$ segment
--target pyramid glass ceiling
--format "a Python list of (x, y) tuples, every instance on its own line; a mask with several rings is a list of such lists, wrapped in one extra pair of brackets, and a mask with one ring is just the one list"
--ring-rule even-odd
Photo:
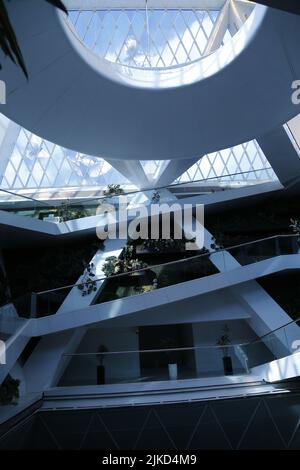
[(65, 3), (69, 10), (69, 20), (75, 29), (79, 38), (86, 46), (99, 56), (109, 61), (129, 66), (143, 68), (161, 68), (182, 65), (195, 61), (215, 51), (234, 35), (248, 18), (254, 8), (255, 4), (246, 0), (217, 0), (179, 1), (171, 0), (167, 1), (143, 0), (120, 1), (92, 0), (67, 0)]

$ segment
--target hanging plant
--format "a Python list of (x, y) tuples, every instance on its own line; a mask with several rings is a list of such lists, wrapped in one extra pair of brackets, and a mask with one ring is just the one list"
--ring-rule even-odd
[(95, 271), (94, 273), (95, 268), (94, 263), (89, 263), (86, 268), (83, 275), (83, 281), (78, 285), (78, 289), (80, 290), (83, 297), (89, 295), (93, 292), (97, 292), (97, 281), (92, 278), (95, 277)]
[[(5, 55), (7, 56), (16, 64), (21, 68), (27, 79), (28, 77), (28, 73), (24, 59), (15, 33), (11, 22), (9, 16), (4, 0), (0, 0), (0, 47)], [(67, 14), (68, 13), (66, 8), (61, 0), (44, 0), (52, 5), (59, 8)], [(0, 63), (0, 70), (2, 67)]]

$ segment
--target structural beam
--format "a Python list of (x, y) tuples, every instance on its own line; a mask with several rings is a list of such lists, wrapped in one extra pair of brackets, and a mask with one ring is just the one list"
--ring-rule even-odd
[(143, 189), (149, 187), (149, 182), (145, 174), (140, 161), (136, 160), (110, 160), (106, 159), (107, 162), (124, 176), (138, 188)]
[(171, 160), (166, 167), (155, 183), (155, 187), (159, 187), (166, 186), (171, 184), (187, 170), (199, 160), (199, 157), (193, 159), (175, 160)]
[[(146, 5), (146, 0), (64, 0), (65, 7), (70, 10), (77, 10), (114, 9), (145, 9)], [(154, 0), (148, 0), (147, 3), (148, 8), (153, 9), (180, 9), (184, 8), (187, 9), (220, 10), (223, 6), (226, 0)]]
[(227, 1), (224, 5), (218, 17), (208, 41), (204, 53), (204, 55), (208, 54), (213, 51), (217, 49), (221, 46), (225, 34), (229, 24), (229, 2)]
[(291, 134), (286, 126), (280, 126), (267, 134), (257, 139), (258, 143), (266, 156), (281, 183), (286, 187), (290, 185), (294, 181), (300, 181), (300, 153), (299, 148), (293, 139)]

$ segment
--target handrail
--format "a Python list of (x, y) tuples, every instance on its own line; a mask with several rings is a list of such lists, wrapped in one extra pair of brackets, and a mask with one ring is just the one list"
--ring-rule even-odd
[[(198, 183), (226, 178), (234, 176), (242, 175), (246, 174), (259, 172), (267, 170), (272, 170), (272, 167), (266, 167), (261, 169), (255, 170), (251, 170), (243, 172), (231, 173), (227, 175), (216, 176), (212, 177), (204, 178), (198, 180), (181, 182), (177, 183), (173, 183), (168, 185), (154, 187), (148, 188), (144, 188), (131, 191), (126, 191), (121, 195), (125, 196), (130, 195), (135, 195), (139, 193), (143, 193), (153, 191), (157, 191), (165, 189), (171, 189), (175, 187), (187, 185), (192, 185)], [(90, 198), (88, 198), (88, 202), (101, 199), (107, 199), (113, 196), (101, 196)], [(74, 203), (76, 206), (76, 201), (70, 203), (71, 206)]]
[(62, 356), (98, 356), (116, 354), (121, 354), (142, 353), (146, 353), (167, 352), (188, 351), (198, 349), (210, 349), (212, 348), (217, 349), (232, 348), (243, 345), (247, 345), (249, 343), (239, 343), (237, 344), (229, 344), (225, 346), (216, 345), (206, 346), (183, 347), (181, 348), (164, 348), (158, 349), (140, 350), (136, 350), (112, 351), (97, 353), (66, 353)]
[(21, 195), (19, 194), (6, 189), (0, 188), (0, 192), (4, 192), (17, 197), (27, 199), (34, 202), (35, 203), (40, 203), (50, 207), (53, 207), (49, 203), (43, 200), (39, 200), (32, 198), (32, 197), (21, 194)]
[(285, 328), (291, 324), (295, 323), (300, 321), (300, 316), (295, 320), (293, 320), (271, 331), (266, 334), (259, 337), (254, 340), (246, 342), (240, 343), (230, 343), (223, 346), (219, 345), (201, 346), (197, 346), (178, 348), (165, 348), (157, 349), (141, 350), (109, 351), (105, 352), (77, 353), (67, 353), (63, 354), (63, 357), (84, 356), (101, 356), (119, 354), (147, 353), (166, 352), (188, 351), (200, 349), (202, 350), (213, 349), (219, 349), (243, 347), (251, 345), (262, 341), (265, 337), (275, 333), (277, 331)]
[[(132, 195), (145, 192), (152, 191), (157, 191), (165, 189), (172, 188), (179, 186), (190, 185), (197, 183), (221, 179), (230, 177), (235, 176), (259, 172), (267, 170), (272, 170), (272, 166), (259, 169), (255, 170), (251, 170), (243, 172), (231, 173), (227, 175), (216, 176), (207, 178), (203, 178), (198, 180), (181, 182), (162, 186), (140, 189), (135, 190), (131, 191), (126, 191), (121, 195)], [(36, 203), (40, 203), (50, 207), (51, 207), (55, 204), (51, 204), (49, 199), (46, 201), (42, 199), (35, 199), (29, 196), (21, 195), (12, 191), (1, 188), (0, 187), (0, 191), (6, 192), (11, 195), (30, 200)], [(107, 199), (113, 196), (106, 196), (102, 195), (95, 197), (82, 199), (82, 202), (90, 202), (95, 201), (101, 199)], [(80, 204), (79, 200), (70, 201), (70, 199), (66, 199), (70, 206)]]
[(46, 290), (44, 291), (34, 292), (34, 295), (40, 295), (69, 288), (88, 284), (94, 282), (102, 281), (106, 280), (110, 278), (118, 278), (123, 276), (127, 276), (133, 273), (140, 272), (153, 269), (158, 268), (162, 266), (167, 266), (182, 263), (201, 258), (210, 256), (214, 254), (219, 253), (226, 252), (234, 249), (256, 244), (262, 242), (274, 239), (287, 238), (296, 238), (299, 236), (296, 234), (284, 234), (280, 235), (276, 235), (252, 241), (224, 248), (217, 250), (213, 250), (203, 254), (197, 255), (182, 259), (145, 267), (123, 273), (118, 274), (107, 277), (106, 276), (99, 278), (94, 278), (90, 281), (87, 281), (64, 286), (58, 288)]

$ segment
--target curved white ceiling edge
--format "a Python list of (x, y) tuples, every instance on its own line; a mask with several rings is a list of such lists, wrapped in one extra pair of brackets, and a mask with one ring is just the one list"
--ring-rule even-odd
[(300, 66), (298, 46), (300, 42), (300, 17), (263, 7), (254, 12), (262, 15), (244, 48), (224, 67), (209, 77), (181, 87), (152, 89), (125, 85), (123, 76), (116, 81), (116, 72), (112, 73), (112, 66), (106, 62), (106, 69), (101, 68), (101, 73), (95, 70), (95, 65), (89, 66), (72, 44), (55, 9), (46, 2), (31, 0), (24, 2), (13, 0), (7, 4), (21, 45), (30, 76), (28, 83), (19, 69), (0, 53), (0, 61), (3, 65), (0, 78), (6, 81), (7, 91), (7, 104), (2, 106), (0, 110), (5, 115), (41, 137), (70, 149), (91, 155), (102, 156), (109, 159), (128, 159), (139, 160), (193, 158), (256, 138), (287, 121), (300, 112), (298, 107), (291, 102), (291, 82), (300, 78)]
[(58, 10), (58, 16), (61, 23), (72, 46), (86, 63), (90, 67), (97, 73), (122, 85), (136, 87), (156, 89), (165, 88), (170, 88), (188, 85), (213, 75), (226, 66), (239, 55), (251, 40), (255, 37), (257, 29), (261, 27), (267, 8), (257, 4), (250, 16), (234, 36), (227, 40), (225, 44), (217, 50), (205, 57), (196, 60), (187, 64), (154, 69), (138, 67), (127, 66), (123, 64), (110, 62), (100, 57), (85, 46), (78, 36), (73, 24), (67, 19), (64, 13)]

